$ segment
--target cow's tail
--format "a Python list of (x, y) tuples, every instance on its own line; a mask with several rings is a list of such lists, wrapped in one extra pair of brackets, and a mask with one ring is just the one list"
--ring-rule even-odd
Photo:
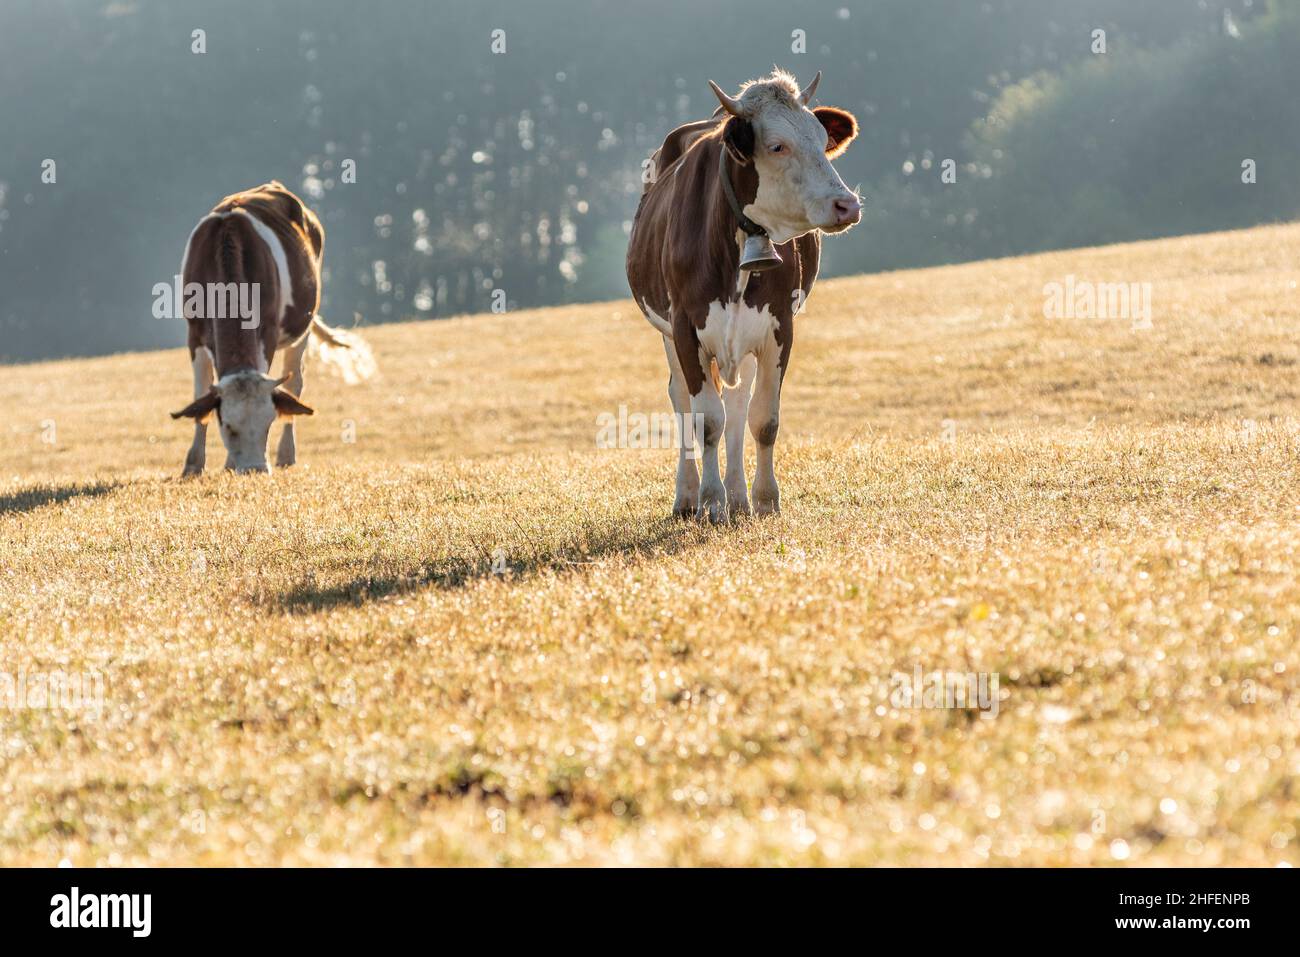
[(673, 335), (672, 325), (668, 319), (657, 314), (650, 308), (648, 302), (642, 299), (641, 310), (644, 316), (651, 325), (664, 336), (671, 339)]
[(359, 334), (329, 326), (317, 315), (312, 318), (310, 331), (317, 345), (321, 361), (340, 375), (347, 384), (356, 384), (371, 378), (377, 373), (377, 365), (371, 348)]

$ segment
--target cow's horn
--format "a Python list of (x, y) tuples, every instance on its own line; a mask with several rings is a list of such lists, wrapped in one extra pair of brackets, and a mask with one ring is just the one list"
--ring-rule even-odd
[(821, 71), (818, 71), (815, 77), (805, 89), (801, 92), (801, 98), (804, 105), (808, 104), (814, 95), (822, 76)]
[(743, 117), (743, 111), (739, 100), (728, 95), (713, 81), (709, 79), (708, 83), (726, 112), (734, 116)]

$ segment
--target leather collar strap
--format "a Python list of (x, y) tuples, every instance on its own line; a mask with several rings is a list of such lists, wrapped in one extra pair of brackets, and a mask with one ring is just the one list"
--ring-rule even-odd
[(726, 198), (730, 208), (737, 220), (739, 228), (748, 236), (768, 236), (767, 230), (747, 217), (743, 212), (737, 198), (729, 175), (726, 166), (727, 150), (724, 144), (719, 151), (719, 178)]

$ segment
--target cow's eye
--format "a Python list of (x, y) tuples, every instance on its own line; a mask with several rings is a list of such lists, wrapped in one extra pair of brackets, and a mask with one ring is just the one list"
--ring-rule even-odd
[(774, 154), (779, 154), (785, 152), (785, 146), (781, 143), (774, 143), (769, 146), (769, 151)]

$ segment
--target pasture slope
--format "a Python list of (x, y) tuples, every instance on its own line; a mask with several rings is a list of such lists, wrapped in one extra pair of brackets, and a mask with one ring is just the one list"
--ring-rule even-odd
[[(598, 415), (667, 411), (662, 347), (628, 302), (368, 328), (382, 378), (350, 388), (309, 367), (299, 467), (267, 477), (177, 479), (191, 432), (166, 416), (186, 402), (190, 378), (184, 350), (0, 368), (0, 671), (32, 681), (53, 672), (100, 676), (103, 709), (0, 708), (0, 864), (144, 864), (1276, 864), (1300, 862), (1300, 656), (1294, 639), (1300, 620), (1300, 226), (1284, 226), (821, 283), (799, 322), (778, 450), (784, 514), (717, 528), (670, 520), (673, 451), (596, 448)], [(1046, 319), (1044, 285), (1077, 281), (1151, 283), (1151, 329), (1123, 319)], [(998, 674), (998, 709), (897, 707), (891, 678), (915, 670)]]

